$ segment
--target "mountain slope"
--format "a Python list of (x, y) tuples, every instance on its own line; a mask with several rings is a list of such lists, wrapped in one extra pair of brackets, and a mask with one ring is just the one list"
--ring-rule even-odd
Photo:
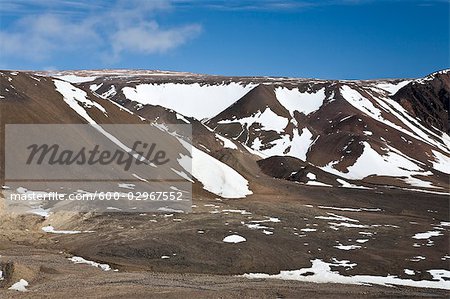
[[(89, 89), (82, 90), (80, 84), (63, 81), (64, 77), (59, 79), (32, 73), (3, 71), (0, 74), (0, 125), (1, 141), (0, 186), (5, 184), (4, 146), (5, 140), (4, 129), (7, 124), (92, 124), (100, 134), (84, 135), (85, 131), (73, 132), (72, 140), (81, 140), (92, 145), (105, 143), (111, 149), (124, 147), (125, 141), (135, 135), (137, 139), (143, 132), (131, 132), (127, 137), (108, 126), (113, 124), (146, 125), (146, 134), (167, 146), (172, 150), (183, 155), (181, 159), (170, 162), (168, 166), (159, 169), (158, 175), (167, 179), (187, 179), (190, 185), (192, 175), (195, 182), (193, 186), (194, 190), (203, 190), (208, 196), (241, 197), (251, 194), (247, 186), (248, 182), (237, 172), (208, 154), (193, 148), (197, 160), (202, 160), (200, 164), (194, 163), (191, 168), (190, 162), (192, 151), (188, 135), (184, 136), (179, 136), (169, 127), (153, 123), (110, 100), (94, 93)], [(120, 168), (114, 167), (107, 173), (102, 173), (100, 177), (115, 180), (120, 177), (125, 181), (132, 182), (135, 189), (143, 188), (147, 190), (146, 173), (126, 173)], [(58, 183), (44, 183), (39, 190), (44, 186), (48, 191), (63, 190), (70, 190), (70, 184)], [(205, 165), (217, 176), (224, 176), (222, 181), (214, 182), (214, 177), (205, 177), (204, 172)], [(33, 184), (17, 186), (10, 181), (7, 188), (14, 190), (19, 187), (31, 190), (39, 185)], [(124, 192), (122, 184), (112, 183), (104, 187), (111, 191)], [(96, 186), (88, 183), (84, 184), (80, 183), (77, 187), (81, 190), (90, 190)], [(228, 181), (232, 179), (242, 185), (231, 188)], [(68, 168), (67, 173), (77, 174), (73, 168)], [(68, 79), (79, 78), (70, 75)], [(165, 182), (162, 182), (161, 191)], [(219, 147), (221, 141), (217, 140)]]
[[(257, 92), (249, 93), (227, 109), (208, 121), (208, 125), (232, 139), (236, 139), (267, 157), (278, 155), (288, 155), (309, 162), (331, 173), (350, 179), (366, 180), (367, 182), (403, 186), (447, 188), (449, 163), (449, 140), (448, 135), (434, 128), (429, 129), (429, 124), (423, 120), (417, 119), (390, 97), (395, 85), (401, 85), (397, 94), (415, 84), (408, 81), (391, 84), (368, 81), (344, 81), (323, 83), (303, 83), (291, 89), (272, 86), (275, 90), (270, 99), (272, 107), (282, 107), (286, 109), (277, 109), (278, 113), (268, 117), (270, 125), (264, 117), (265, 111), (273, 112), (268, 107), (266, 95), (251, 96)], [(248, 107), (254, 107), (249, 112)]]
[[(86, 99), (81, 105), (88, 107), (88, 116), (99, 123), (129, 123), (150, 122), (165, 126), (169, 124), (186, 124), (192, 126), (193, 139), (187, 140), (201, 151), (233, 168), (247, 179), (257, 189), (263, 188), (264, 183), (259, 176), (256, 161), (276, 156), (291, 157), (327, 173), (333, 182), (327, 179), (330, 185), (341, 186), (338, 180), (351, 180), (360, 185), (392, 186), (448, 192), (450, 162), (449, 137), (446, 133), (450, 75), (447, 71), (437, 72), (423, 79), (409, 80), (396, 79), (392, 80), (349, 81), (286, 78), (254, 77), (229, 77), (158, 71), (100, 70), (96, 71), (71, 71), (56, 73), (18, 73), (26, 82), (20, 86), (20, 92), (27, 96), (34, 95), (32, 85), (42, 79), (41, 93), (33, 104), (44, 103), (42, 90), (48, 89), (45, 94), (55, 94), (66, 85), (69, 98), (65, 100), (65, 107), (73, 105), (72, 98), (79, 94)], [(86, 115), (72, 112), (47, 113), (52, 121), (63, 115), (65, 122), (90, 122)], [(16, 105), (3, 104), (2, 110), (16, 109), (11, 115), (18, 115), (20, 110), (42, 111), (43, 108), (23, 109)], [(26, 121), (39, 122), (45, 118), (30, 116), (23, 117)], [(4, 72), (2, 84), (6, 87), (9, 83), (8, 72)], [(76, 92), (70, 91), (70, 86), (80, 90)], [(11, 97), (6, 91), (2, 96)], [(13, 120), (4, 118), (7, 123)]]
[(450, 91), (450, 78), (449, 71), (445, 70), (431, 74), (423, 79), (414, 80), (403, 88), (392, 97), (401, 104), (412, 116), (416, 117), (425, 122), (428, 129), (449, 132), (450, 128), (449, 123), (450, 117), (448, 111), (449, 111)]
[[(18, 294), (6, 289), (21, 279), (27, 280), (29, 297), (52, 293), (56, 297), (80, 294), (104, 295), (105, 281), (114, 282), (113, 292), (129, 296), (130, 286), (145, 297), (160, 293), (198, 297), (218, 297), (226, 289), (231, 297), (266, 294), (270, 297), (300, 297), (306, 291), (317, 296), (317, 288), (327, 287), (323, 294), (337, 293), (347, 295), (388, 294), (394, 296), (445, 296), (450, 288), (449, 259), (449, 162), (448, 136), (443, 130), (430, 125), (441, 121), (442, 115), (432, 102), (447, 99), (447, 85), (431, 87), (429, 79), (350, 81), (258, 77), (224, 77), (160, 71), (98, 70), (50, 73), (0, 71), (0, 141), (4, 143), (4, 126), (15, 123), (30, 124), (27, 134), (15, 134), (26, 141), (39, 131), (37, 124), (92, 124), (93, 135), (74, 130), (65, 134), (73, 145), (83, 141), (102, 144), (111, 149), (120, 148), (139, 133), (149, 133), (159, 144), (163, 139), (178, 155), (169, 169), (158, 169), (167, 188), (165, 177), (183, 178), (193, 195), (189, 206), (168, 206), (163, 200), (155, 211), (142, 211), (133, 204), (122, 208), (107, 201), (102, 214), (91, 208), (80, 213), (59, 203), (43, 202), (28, 209), (10, 212), (3, 207), (11, 193), (28, 194), (30, 189), (45, 193), (56, 189), (84, 194), (91, 189), (75, 182), (37, 189), (29, 182), (0, 184), (0, 272), (0, 297)], [(130, 174), (120, 169), (105, 169), (108, 190), (128, 193), (152, 187), (146, 180), (153, 172), (146, 167)], [(301, 284), (305, 281), (320, 282), (331, 277), (336, 282), (399, 284), (395, 287), (356, 286)], [(297, 278), (299, 282), (255, 280), (250, 284), (244, 277)], [(108, 124), (131, 124), (131, 130), (120, 133)], [(416, 100), (424, 103), (417, 114), (405, 108)], [(226, 90), (230, 86), (230, 97), (215, 97), (216, 89)], [(205, 283), (219, 284), (218, 291), (204, 290)], [(399, 99), (395, 96), (411, 89), (417, 94)], [(142, 94), (137, 86), (153, 86)], [(0, 169), (4, 169), (4, 159), (0, 156)], [(443, 290), (425, 289), (426, 285)], [(426, 122), (427, 115), (436, 119)], [(75, 166), (66, 170), (75, 173)], [(190, 169), (189, 156), (193, 158)]]

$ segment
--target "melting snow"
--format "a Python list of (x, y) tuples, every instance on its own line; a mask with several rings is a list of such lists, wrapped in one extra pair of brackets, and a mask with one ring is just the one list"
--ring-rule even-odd
[(308, 174), (307, 172), (307, 176), (306, 174), (307, 178), (309, 178), (311, 180), (316, 180), (317, 178), (318, 177), (314, 174), (309, 172)]
[(54, 227), (49, 225), (50, 226), (43, 227), (42, 229), (44, 232), (58, 234), (78, 234), (82, 232), (80, 231), (62, 230), (55, 230)]
[(80, 231), (62, 230), (55, 230), (53, 226), (48, 225), (48, 226), (42, 228), (43, 231), (48, 233), (61, 234), (72, 234), (87, 233), (91, 233), (95, 231)]
[(332, 187), (334, 186), (321, 182), (317, 181), (308, 181), (306, 184), (306, 185), (317, 186)]
[(357, 239), (356, 242), (361, 244), (365, 243), (369, 241), (369, 239)]
[(215, 134), (216, 138), (217, 138), (223, 142), (223, 144), (224, 148), (237, 149), (237, 147), (233, 142), (226, 138), (218, 134)]
[(367, 228), (370, 227), (366, 225), (356, 224), (351, 223), (343, 222), (338, 223), (330, 222), (330, 227), (334, 229), (338, 229), (338, 227), (356, 228)]
[(404, 182), (412, 186), (426, 188), (438, 188), (434, 186), (433, 185), (431, 182), (420, 179), (413, 177), (409, 177), (401, 180), (405, 181)]
[(91, 84), (89, 88), (90, 88), (90, 90), (94, 92), (98, 89), (104, 84), (102, 83), (100, 84)]
[[(357, 91), (348, 86), (341, 86), (341, 95), (354, 107), (376, 120), (414, 138), (439, 148), (445, 151), (449, 151), (448, 135), (444, 133), (441, 137), (429, 130), (422, 125), (414, 118), (408, 114), (400, 104), (388, 98), (379, 99), (375, 97), (373, 99), (381, 109), (377, 108), (369, 99), (363, 96)], [(404, 125), (404, 127), (391, 122), (383, 117), (382, 110), (385, 111), (385, 113), (392, 115)]]
[(372, 189), (367, 187), (366, 187), (352, 184), (342, 179), (337, 179), (335, 180), (341, 184), (340, 188), (341, 187), (346, 188), (365, 189)]
[(272, 130), (280, 133), (284, 131), (289, 122), (287, 118), (280, 116), (274, 112), (267, 106), (263, 112), (259, 111), (252, 116), (246, 117), (240, 119), (222, 120), (217, 123), (221, 124), (225, 124), (238, 122), (248, 130), (252, 124), (257, 123), (261, 125), (263, 130), (268, 131)]
[(445, 155), (440, 152), (433, 150), (432, 151), (432, 152), (435, 158), (435, 160), (433, 163), (433, 168), (444, 173), (450, 174), (450, 157), (447, 155)]
[(225, 109), (243, 96), (256, 86), (251, 84), (245, 86), (234, 82), (227, 85), (201, 85), (197, 83), (193, 84), (163, 83), (165, 84), (140, 84), (135, 87), (125, 87), (121, 90), (127, 98), (142, 104), (159, 105), (169, 109), (172, 109), (186, 116), (193, 117), (200, 119), (213, 117)]
[(427, 259), (426, 258), (422, 256), (416, 256), (412, 258), (411, 257), (410, 261), (417, 262), (423, 260)]
[(176, 118), (179, 120), (181, 120), (188, 124), (190, 124), (190, 121), (189, 121), (182, 115), (178, 113), (176, 113)]
[(179, 210), (167, 207), (161, 207), (157, 209), (157, 210), (161, 212), (176, 213), (184, 213), (184, 211), (183, 210)]
[(346, 245), (341, 244), (334, 246), (334, 247), (341, 250), (346, 250), (346, 251), (350, 250), (359, 249), (362, 247), (358, 245)]
[(266, 226), (264, 226), (259, 223), (246, 224), (242, 222), (244, 225), (251, 229), (272, 229)]
[(382, 210), (378, 208), (354, 208), (342, 207), (324, 206), (318, 206), (318, 208), (325, 209), (337, 210), (342, 211), (359, 212), (363, 211), (374, 212), (379, 212)]
[(293, 136), (291, 139), (290, 135), (286, 134), (268, 144), (269, 148), (261, 150), (261, 146), (263, 145), (259, 139), (256, 137), (252, 145), (252, 149), (261, 152), (263, 158), (271, 156), (280, 155), (282, 156), (287, 155), (295, 157), (300, 159), (306, 162), (307, 153), (309, 149), (314, 142), (312, 139), (313, 135), (306, 126), (300, 133), (296, 127), (293, 131)]
[(56, 78), (72, 83), (80, 83), (89, 82), (94, 80), (98, 77), (80, 76), (79, 76), (71, 74), (72, 75), (53, 76)]
[(65, 102), (82, 117), (87, 120), (91, 118), (90, 117), (84, 108), (89, 108), (93, 106), (95, 107), (104, 113), (106, 113), (106, 111), (101, 105), (86, 98), (87, 95), (85, 91), (75, 87), (69, 83), (64, 81), (58, 80), (54, 80), (54, 83), (58, 92), (62, 94)]
[(238, 235), (229, 235), (223, 239), (223, 242), (228, 243), (239, 243), (244, 242), (247, 240), (243, 237)]
[(326, 213), (331, 216), (318, 216), (314, 217), (317, 219), (328, 220), (345, 221), (354, 222), (360, 222), (357, 220), (353, 219), (339, 215), (338, 215), (331, 213)]
[(311, 132), (307, 127), (303, 128), (300, 134), (297, 129), (293, 129), (293, 136), (292, 140), (289, 145), (291, 146), (290, 151), (289, 149), (288, 155), (298, 158), (304, 161), (308, 160), (307, 159), (307, 154), (309, 150), (309, 149), (314, 142), (312, 138), (313, 136)]
[(382, 155), (380, 154), (371, 147), (369, 143), (364, 141), (362, 143), (364, 148), (363, 152), (353, 165), (349, 166), (347, 173), (343, 173), (335, 169), (332, 162), (321, 169), (331, 173), (342, 176), (349, 179), (362, 179), (371, 175), (383, 175), (401, 177), (409, 177), (413, 172), (423, 171), (419, 166), (404, 156), (390, 151)]
[(411, 82), (411, 80), (407, 80), (396, 83), (387, 83), (389, 82), (383, 83), (379, 83), (375, 85), (378, 88), (382, 89), (386, 91), (391, 95), (393, 95), (399, 91), (397, 90), (399, 90)]
[(427, 231), (429, 232), (419, 233), (415, 234), (412, 238), (417, 239), (428, 239), (432, 237), (440, 236), (443, 234), (439, 231)]
[(68, 259), (76, 264), (86, 264), (94, 267), (99, 268), (104, 271), (110, 271), (111, 269), (111, 267), (107, 264), (103, 264), (87, 260), (81, 257), (73, 256), (75, 257), (68, 258)]
[[(198, 149), (192, 146), (192, 171), (192, 175), (203, 184), (204, 189), (222, 197), (227, 198), (241, 198), (253, 193), (249, 189), (247, 180), (232, 168), (209, 155)], [(178, 140), (187, 148), (190, 148), (191, 146), (181, 139)]]
[(130, 190), (134, 190), (135, 186), (135, 184), (121, 183), (119, 183), (118, 186), (120, 188), (128, 189)]
[(434, 280), (437, 280), (442, 282), (446, 281), (448, 283), (450, 280), (450, 271), (448, 270), (438, 269), (435, 269), (431, 270), (427, 270), (432, 276)]
[[(443, 277), (449, 277), (447, 273), (443, 273), (444, 270), (429, 270), (430, 274), (434, 274), (433, 278), (440, 280), (436, 281), (429, 281), (425, 280), (417, 281), (409, 279), (401, 279), (395, 276), (390, 275), (386, 276), (373, 276), (365, 275), (345, 276), (331, 270), (331, 266), (340, 266), (338, 265), (324, 262), (319, 259), (311, 260), (312, 264), (312, 267), (295, 270), (282, 271), (278, 274), (273, 275), (261, 273), (255, 273), (245, 274), (242, 276), (251, 279), (257, 279), (266, 278), (288, 280), (294, 280), (306, 282), (323, 283), (359, 284), (373, 284), (386, 286), (393, 285), (398, 285), (425, 288), (445, 289), (450, 290), (450, 281), (446, 281)], [(441, 274), (444, 274), (448, 276), (442, 276)]]
[(222, 212), (236, 213), (240, 213), (242, 215), (250, 215), (251, 213), (245, 210), (229, 209), (224, 209), (226, 210), (222, 210)]
[(13, 284), (9, 289), (10, 290), (14, 290), (22, 292), (26, 292), (27, 291), (26, 287), (29, 285), (27, 281), (23, 279), (20, 280), (20, 281)]
[(34, 209), (30, 211), (33, 214), (38, 215), (45, 218), (49, 218), (48, 217), (50, 214), (50, 209), (45, 209), (40, 207), (35, 209)]
[(294, 116), (294, 111), (297, 111), (306, 115), (310, 114), (318, 110), (322, 105), (325, 98), (325, 87), (315, 92), (307, 93), (309, 92), (301, 93), (298, 88), (289, 89), (284, 87), (279, 87), (275, 89), (275, 93), (278, 100), (286, 109), (288, 109), (291, 115)]

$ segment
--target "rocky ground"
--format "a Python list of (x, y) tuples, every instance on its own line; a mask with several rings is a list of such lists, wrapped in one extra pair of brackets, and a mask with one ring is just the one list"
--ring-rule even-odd
[[(0, 252), (4, 278), (1, 282), (0, 297), (28, 298), (105, 297), (200, 297), (250, 297), (289, 298), (307, 295), (322, 297), (366, 296), (371, 297), (444, 297), (449, 295), (449, 291), (423, 288), (320, 284), (292, 281), (251, 279), (235, 276), (247, 273), (263, 273), (276, 274), (283, 270), (293, 270), (311, 267), (311, 260), (318, 259), (327, 262), (346, 260), (357, 265), (350, 267), (333, 267), (332, 270), (347, 276), (354, 275), (397, 276), (404, 279), (432, 280), (429, 269), (449, 269), (448, 197), (444, 196), (395, 190), (357, 190), (340, 188), (302, 187), (297, 189), (297, 196), (281, 195), (253, 196), (243, 200), (221, 200), (207, 197), (194, 201), (193, 213), (137, 214), (114, 213), (98, 215), (58, 213), (45, 218), (37, 215), (1, 215)], [(75, 264), (67, 259), (74, 256), (109, 265), (113, 269), (106, 271), (84, 264)], [(25, 293), (6, 289), (21, 279), (25, 279), (29, 284)], [(76, 234), (45, 233), (41, 228), (52, 224), (56, 230), (83, 231)], [(244, 237), (247, 241), (235, 244), (222, 242), (225, 237), (234, 234)], [(416, 234), (438, 230), (438, 236), (419, 239), (413, 238)], [(404, 269), (414, 270), (414, 275), (405, 274)]]

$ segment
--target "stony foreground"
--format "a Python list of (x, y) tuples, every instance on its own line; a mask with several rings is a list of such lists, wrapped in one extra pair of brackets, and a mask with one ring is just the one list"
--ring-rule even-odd
[[(447, 277), (440, 282), (442, 289), (331, 284), (320, 284), (269, 279), (251, 279), (235, 276), (247, 273), (277, 274), (283, 270), (295, 270), (311, 267), (311, 261), (317, 259), (335, 265), (331, 269), (345, 276), (363, 275), (376, 276), (394, 275), (404, 280), (429, 281), (433, 279), (428, 270), (449, 268), (448, 200), (446, 196), (390, 190), (388, 196), (381, 191), (321, 188), (301, 186), (297, 198), (286, 196), (250, 197), (244, 200), (201, 199), (194, 202), (193, 213), (134, 214), (114, 213), (107, 215), (50, 214), (47, 219), (37, 215), (1, 216), (0, 250), (3, 272), (1, 297), (45, 298), (88, 297), (188, 297), (248, 297), (289, 298), (308, 295), (319, 297), (367, 296), (372, 297), (444, 297), (449, 295)], [(27, 293), (5, 289), (21, 279), (28, 281)], [(245, 243), (223, 243), (224, 238), (231, 235), (244, 237)], [(68, 259), (74, 256), (81, 257), (92, 264), (77, 264)], [(42, 231), (51, 224), (58, 233)]]

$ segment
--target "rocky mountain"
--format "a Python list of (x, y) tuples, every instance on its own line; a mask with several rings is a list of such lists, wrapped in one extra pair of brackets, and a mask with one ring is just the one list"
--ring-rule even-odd
[(449, 132), (450, 128), (449, 123), (449, 115), (450, 79), (448, 71), (441, 71), (432, 74), (422, 79), (412, 81), (412, 82), (393, 95), (393, 99), (399, 103), (406, 110), (413, 116), (418, 118), (425, 123), (428, 128), (432, 130), (438, 130), (446, 132)]
[[(448, 123), (449, 71), (441, 71), (420, 79), (408, 79), (357, 81), (256, 77), (231, 77), (200, 75), (185, 73), (149, 71), (83, 71), (39, 74), (47, 76), (52, 75), (68, 81), (96, 97), (112, 101), (148, 120), (163, 123), (192, 123), (194, 136), (192, 142), (201, 150), (220, 159), (225, 155), (230, 160), (236, 160), (232, 151), (255, 155), (257, 160), (274, 156), (289, 156), (305, 162), (342, 180), (359, 181), (360, 184), (387, 185), (405, 188), (415, 188), (446, 192), (448, 188), (449, 150)], [(241, 172), (247, 172), (242, 166), (235, 166)]]
[[(69, 71), (56, 73), (40, 72), (1, 72), (1, 104), (2, 123), (155, 123), (162, 124), (175, 123), (192, 125), (193, 137), (190, 141), (202, 154), (219, 159), (258, 186), (259, 181), (243, 160), (259, 161), (258, 165), (271, 165), (271, 173), (286, 172), (275, 176), (304, 183), (344, 186), (359, 184), (363, 186), (395, 186), (403, 188), (432, 190), (438, 192), (448, 192), (450, 157), (448, 129), (448, 112), (450, 77), (449, 71), (440, 71), (421, 79), (405, 79), (358, 81), (257, 77), (228, 77), (157, 71), (100, 70), (96, 71)], [(333, 179), (326, 182), (297, 176), (306, 162), (314, 176), (324, 172)], [(275, 165), (270, 157), (288, 157), (289, 169)], [(260, 159), (269, 159), (266, 163)]]
[[(260, 77), (228, 77), (176, 72), (131, 70), (91, 70), (58, 72), (0, 71), (0, 287), (0, 294), (15, 295), (14, 290), (5, 290), (23, 278), (31, 296), (51, 293), (62, 298), (76, 289), (81, 293), (104, 294), (106, 280), (117, 294), (128, 296), (130, 285), (137, 286), (136, 296), (148, 294), (148, 286), (158, 285), (160, 292), (197, 297), (204, 295), (205, 284), (234, 297), (259, 297), (261, 288), (270, 297), (296, 297), (307, 288), (301, 282), (326, 282), (326, 294), (358, 295), (415, 296), (446, 296), (450, 288), (448, 267), (449, 217), (450, 142), (448, 121), (450, 72), (446, 70), (434, 73), (424, 78), (358, 81)], [(169, 207), (163, 201), (155, 210), (138, 212), (136, 203), (118, 207), (106, 201), (104, 213), (77, 213), (58, 202), (40, 202), (26, 209), (9, 211), (4, 205), (19, 206), (6, 200), (11, 193), (28, 194), (30, 190), (46, 194), (56, 190), (83, 194), (91, 191), (88, 173), (85, 182), (56, 182), (35, 186), (31, 180), (19, 182), (5, 179), (5, 154), (12, 160), (24, 158), (13, 149), (5, 153), (5, 126), (12, 124), (32, 124), (26, 135), (32, 140), (42, 124), (91, 124), (93, 131), (88, 134), (75, 129), (66, 134), (71, 143), (100, 144), (108, 149), (129, 148), (129, 140), (145, 132), (180, 155), (164, 168), (158, 168), (162, 184), (156, 185), (145, 178), (154, 167), (150, 164), (131, 173), (115, 167), (101, 171), (105, 189), (124, 193), (166, 187), (185, 193), (192, 190), (192, 202)], [(126, 124), (137, 128), (123, 134), (110, 126)], [(357, 284), (353, 289), (336, 287), (328, 282)], [(68, 167), (67, 173), (77, 175), (77, 167)], [(294, 281), (259, 280), (263, 278), (280, 278)], [(219, 293), (208, 289), (211, 298)], [(360, 285), (381, 285), (377, 289)]]
[[(253, 172), (243, 165), (239, 155), (249, 156), (260, 165), (271, 165), (272, 172), (289, 171), (279, 177), (306, 183), (342, 186), (352, 183), (368, 186), (391, 186), (447, 192), (450, 168), (448, 125), (448, 111), (450, 76), (448, 71), (437, 72), (422, 79), (402, 80), (347, 81), (258, 77), (230, 77), (199, 75), (188, 73), (153, 71), (102, 70), (52, 73), (1, 72), (1, 104), (2, 123), (145, 123), (153, 122), (162, 124), (173, 123), (193, 125), (192, 143), (204, 154), (221, 160), (256, 184)], [(302, 165), (306, 162), (314, 176), (325, 171), (334, 180), (326, 182), (296, 178), (302, 167), (285, 169), (273, 163), (273, 159), (265, 163), (260, 160), (277, 156), (289, 157), (290, 165)]]

